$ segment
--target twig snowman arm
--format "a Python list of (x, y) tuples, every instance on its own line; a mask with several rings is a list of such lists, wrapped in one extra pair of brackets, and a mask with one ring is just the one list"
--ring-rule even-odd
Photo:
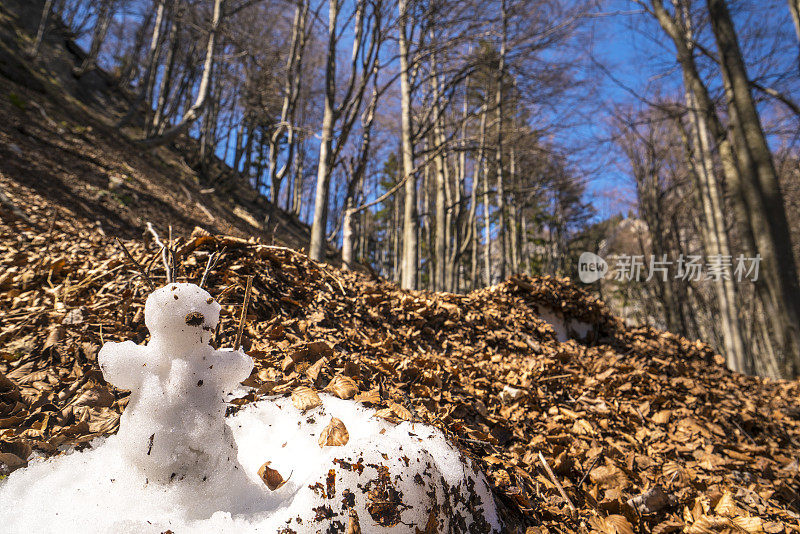
[(119, 342), (107, 342), (98, 353), (98, 361), (105, 380), (117, 388), (131, 390), (137, 389), (141, 386), (143, 373), (146, 369), (145, 364), (146, 347), (140, 346), (131, 341)]

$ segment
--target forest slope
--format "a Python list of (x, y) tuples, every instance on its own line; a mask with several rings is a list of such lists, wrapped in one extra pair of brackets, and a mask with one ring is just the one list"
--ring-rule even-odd
[(185, 137), (175, 145), (145, 151), (131, 140), (142, 135), (135, 125), (120, 132), (114, 125), (128, 109), (130, 96), (116, 85), (110, 75), (98, 68), (77, 79), (71, 70), (82, 61), (83, 53), (63, 28), (49, 31), (37, 60), (30, 61), (23, 52), (29, 47), (41, 9), (39, 2), (9, 0), (0, 4), (0, 190), (6, 196), (0, 208), (8, 211), (19, 203), (44, 212), (44, 219), (79, 220), (94, 224), (109, 236), (133, 237), (142, 235), (147, 222), (152, 222), (165, 237), (170, 224), (176, 231), (191, 231), (194, 226), (201, 226), (209, 231), (241, 236), (253, 236), (298, 248), (306, 246), (309, 238), (308, 228), (295, 217), (277, 209), (227, 166), (215, 158), (202, 174), (193, 168), (198, 160), (196, 141)]

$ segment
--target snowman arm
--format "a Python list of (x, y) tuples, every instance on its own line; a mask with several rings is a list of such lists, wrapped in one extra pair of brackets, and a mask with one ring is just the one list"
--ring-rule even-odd
[(124, 342), (109, 342), (104, 344), (98, 354), (98, 361), (105, 380), (119, 389), (133, 390), (141, 386), (142, 367), (145, 362), (145, 347), (140, 346), (131, 341)]
[(234, 351), (229, 349), (215, 351), (218, 363), (214, 366), (217, 371), (221, 382), (231, 387), (240, 383), (249, 377), (254, 365), (252, 358), (240, 350)]

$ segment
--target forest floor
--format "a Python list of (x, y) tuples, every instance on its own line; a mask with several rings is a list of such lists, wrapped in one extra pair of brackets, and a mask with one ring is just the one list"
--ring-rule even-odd
[[(66, 67), (78, 58), (61, 36), (52, 35), (41, 63), (29, 64), (19, 52), (29, 39), (16, 20), (25, 3), (12, 10), (0, 4), (0, 299), (0, 477), (39, 455), (49, 456), (115, 431), (129, 395), (106, 384), (97, 365), (97, 351), (104, 341), (147, 338), (142, 316), (146, 287), (111, 237), (118, 236), (158, 283), (166, 278), (155, 245), (140, 238), (146, 222), (152, 222), (166, 239), (166, 227), (172, 225), (179, 279), (199, 282), (211, 251), (222, 252), (206, 286), (223, 304), (223, 326), (217, 342), (232, 344), (247, 276), (254, 276), (244, 344), (257, 369), (247, 382), (253, 389), (238, 405), (269, 395), (287, 395), (301, 384), (322, 390), (343, 376), (354, 379), (358, 400), (379, 408), (387, 419), (421, 421), (435, 425), (486, 471), (510, 532), (783, 532), (800, 531), (800, 416), (798, 383), (743, 376), (727, 371), (707, 345), (650, 329), (628, 329), (600, 303), (563, 279), (518, 277), (466, 296), (403, 290), (383, 280), (310, 261), (299, 249), (307, 244), (308, 228), (258, 198), (243, 180), (206, 181), (192, 166), (192, 146), (144, 152), (112, 126), (124, 107), (125, 95), (117, 95), (101, 71), (75, 81)], [(538, 318), (544, 308), (593, 325), (590, 337), (559, 342), (553, 327)]]
[[(177, 279), (199, 282), (212, 251), (222, 252), (208, 276), (207, 289), (223, 303), (223, 326), (216, 341), (229, 346), (234, 339), (247, 276), (254, 276), (243, 345), (256, 362), (256, 369), (246, 383), (253, 390), (233, 404), (240, 405), (271, 395), (289, 395), (298, 385), (343, 392), (379, 409), (385, 418), (433, 423), (486, 471), (510, 532), (788, 532), (800, 530), (798, 383), (743, 376), (727, 371), (707, 345), (649, 329), (629, 329), (602, 304), (563, 279), (514, 277), (499, 285), (463, 295), (401, 290), (386, 281), (311, 261), (299, 251), (229, 236), (212, 236), (198, 229), (191, 236), (175, 235)], [(147, 288), (121, 250), (89, 223), (50, 218), (51, 209), (43, 197), (33, 197), (22, 208), (33, 227), (2, 210), (0, 229), (0, 310), (0, 468), (7, 472), (25, 465), (35, 454), (49, 456), (115, 431), (129, 395), (106, 384), (97, 365), (97, 351), (104, 341), (147, 338), (142, 314)], [(594, 326), (587, 339), (559, 342), (552, 326), (538, 318), (543, 307)], [(166, 277), (155, 244), (130, 239), (126, 247), (158, 284)], [(350, 377), (357, 389), (335, 386)]]

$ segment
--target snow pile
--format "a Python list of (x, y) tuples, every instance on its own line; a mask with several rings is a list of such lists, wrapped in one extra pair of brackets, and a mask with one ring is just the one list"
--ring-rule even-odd
[(356, 521), (363, 532), (407, 533), (418, 529), (425, 532), (497, 532), (500, 527), (492, 495), (482, 474), (450, 446), (439, 431), (425, 425), (406, 423), (394, 425), (374, 416), (374, 410), (323, 394), (314, 408), (301, 412), (289, 398), (268, 399), (244, 408), (226, 422), (224, 397), (251, 372), (253, 361), (241, 351), (215, 350), (208, 344), (221, 308), (208, 293), (193, 284), (170, 284), (150, 295), (145, 306), (145, 321), (152, 338), (145, 347), (130, 342), (105, 344), (98, 357), (106, 380), (132, 392), (117, 435), (93, 443), (93, 449), (35, 462), (0, 482), (0, 523), (8, 533), (39, 532), (201, 533), (296, 532), (343, 532)]

